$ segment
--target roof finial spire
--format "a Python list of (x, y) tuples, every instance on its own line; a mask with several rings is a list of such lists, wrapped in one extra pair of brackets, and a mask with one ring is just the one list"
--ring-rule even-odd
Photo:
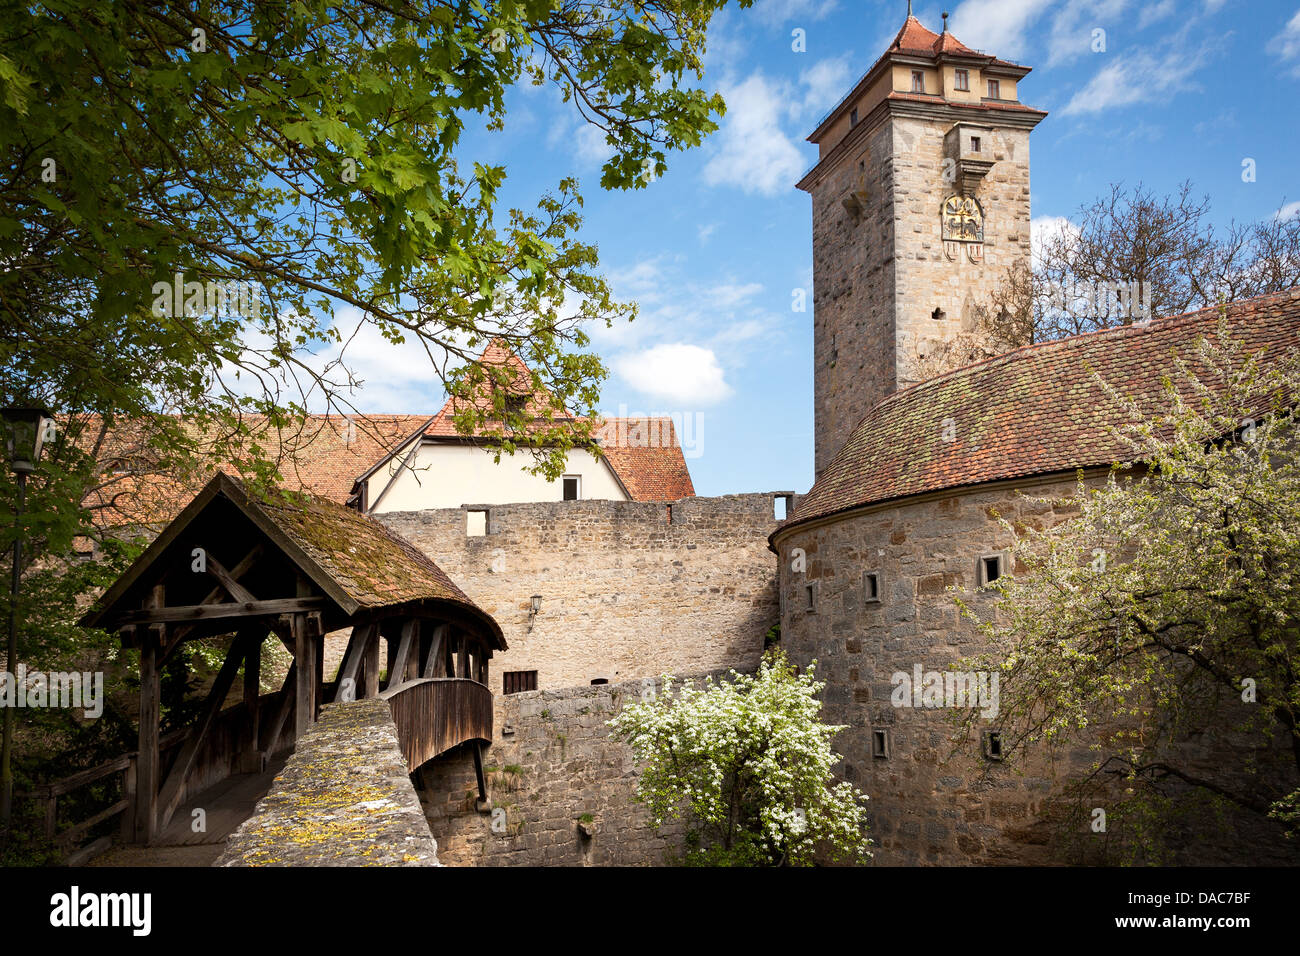
[(947, 34), (947, 22), (949, 13), (945, 11), (942, 14), (943, 25), (942, 32)]
[(908, 0), (907, 9), (907, 14), (908, 18), (911, 18), (913, 14), (912, 11), (912, 0)]

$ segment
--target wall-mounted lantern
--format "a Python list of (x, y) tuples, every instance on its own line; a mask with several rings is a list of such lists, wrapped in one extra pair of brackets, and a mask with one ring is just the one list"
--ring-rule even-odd
[(542, 596), (536, 594), (531, 596), (530, 601), (529, 624), (529, 629), (531, 630), (536, 616), (540, 613), (542, 602)]

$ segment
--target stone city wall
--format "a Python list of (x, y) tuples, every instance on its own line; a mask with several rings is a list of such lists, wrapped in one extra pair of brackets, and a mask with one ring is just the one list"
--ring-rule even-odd
[[(685, 498), (673, 503), (574, 501), (489, 506), (486, 536), (467, 536), (467, 508), (382, 514), (379, 519), (429, 555), (503, 630), (510, 649), (491, 658), (490, 684), (495, 694), (503, 692), (502, 673), (508, 671), (537, 671), (537, 690), (589, 685), (594, 681), (616, 682), (666, 674), (756, 668), (766, 632), (778, 621), (776, 571), (766, 538), (775, 527), (773, 494), (759, 494)], [(341, 655), (346, 634), (331, 641), (331, 661)], [(530, 618), (530, 598), (539, 595), (540, 613)]]
[(634, 702), (659, 689), (660, 682), (648, 678), (643, 681), (497, 696), (494, 723), (497, 737), (483, 756), (489, 784), (489, 807), (479, 811), (472, 755), (467, 747), (438, 758), (419, 771), (422, 797), (443, 865), (512, 866), (662, 865), (680, 857), (684, 849), (684, 828), (680, 822), (668, 822), (660, 831), (652, 828), (646, 809), (634, 800), (637, 772), (629, 747), (611, 738), (607, 723), (629, 700)]

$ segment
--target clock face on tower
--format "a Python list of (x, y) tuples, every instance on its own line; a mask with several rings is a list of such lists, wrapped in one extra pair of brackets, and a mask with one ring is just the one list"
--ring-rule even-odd
[(947, 198), (943, 201), (941, 216), (942, 226), (942, 239), (946, 241), (967, 242), (983, 242), (984, 236), (983, 212), (978, 200), (973, 197), (966, 197), (955, 195)]

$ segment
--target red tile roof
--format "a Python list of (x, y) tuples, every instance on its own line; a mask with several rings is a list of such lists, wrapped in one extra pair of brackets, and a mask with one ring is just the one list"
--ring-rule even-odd
[(594, 430), (602, 452), (633, 501), (673, 501), (696, 494), (671, 418), (616, 418), (603, 420)]
[(940, 36), (922, 25), (915, 16), (909, 15), (904, 24), (888, 49), (891, 52), (930, 54), (934, 52), (936, 45), (940, 40)]
[[(1030, 346), (901, 390), (878, 403), (868, 412), (781, 529), (853, 508), (924, 493), (1005, 479), (1066, 472), (1122, 461), (1125, 448), (1106, 427), (1124, 421), (1124, 412), (1100, 389), (1095, 373), (1146, 409), (1155, 410), (1162, 403), (1161, 376), (1171, 371), (1176, 355), (1195, 365), (1194, 350), (1199, 338), (1217, 339), (1220, 311), (1210, 309), (1156, 322), (1113, 329)], [(1233, 303), (1227, 310), (1227, 334), (1270, 357), (1300, 350), (1300, 290)], [(953, 440), (945, 441), (945, 426), (951, 423)]]
[[(693, 484), (671, 418), (609, 418), (596, 425), (593, 434), (612, 469), (633, 501), (672, 501), (694, 495)], [(427, 437), (454, 440), (491, 440), (501, 427), (498, 421), (489, 420), (471, 434), (458, 432), (453, 417), (467, 402), (484, 411), (490, 411), (492, 404), (486, 388), (466, 399), (449, 398), (422, 433)], [(548, 424), (553, 411), (543, 397), (531, 394), (529, 370), (520, 358), (499, 342), (492, 342), (479, 359), (486, 365), (508, 365), (513, 373), (510, 390), (530, 390), (530, 397), (525, 409), (538, 415), (538, 427)]]

